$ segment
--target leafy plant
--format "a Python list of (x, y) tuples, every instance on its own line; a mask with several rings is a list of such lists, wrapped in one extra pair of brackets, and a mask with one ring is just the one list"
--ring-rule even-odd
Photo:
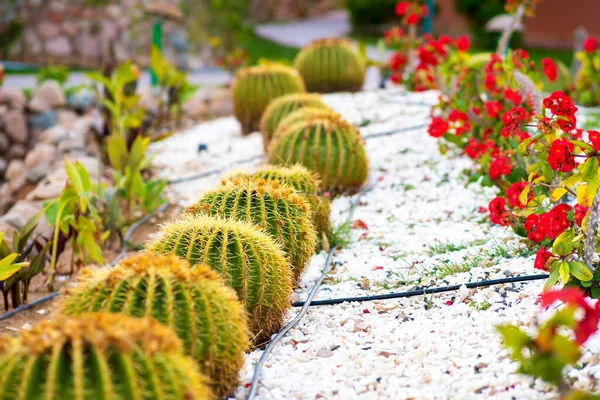
[(0, 289), (3, 293), (5, 310), (8, 310), (8, 297), (10, 293), (12, 306), (17, 307), (22, 304), (27, 302), (30, 283), (33, 277), (42, 272), (45, 266), (46, 255), (50, 245), (49, 241), (32, 237), (40, 215), (38, 214), (29, 220), (19, 232), (14, 232), (10, 241), (5, 238), (7, 232), (0, 232)]
[(62, 86), (68, 81), (69, 77), (69, 71), (66, 67), (57, 65), (53, 65), (42, 68), (39, 71), (36, 78), (38, 86), (45, 81), (49, 80), (53, 80), (57, 82)]

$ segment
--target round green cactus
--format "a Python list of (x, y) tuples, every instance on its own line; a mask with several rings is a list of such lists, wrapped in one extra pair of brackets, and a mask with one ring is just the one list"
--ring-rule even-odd
[[(268, 155), (268, 162), (275, 165), (288, 165), (299, 163), (309, 169), (318, 173), (322, 180), (322, 186), (324, 190), (336, 192), (357, 190), (364, 182), (368, 174), (368, 161), (365, 149), (359, 131), (333, 111), (326, 115), (307, 115), (300, 121), (290, 124), (285, 124), (283, 120), (276, 133)], [(288, 118), (295, 117), (291, 114)]]
[(310, 93), (296, 93), (282, 96), (270, 102), (263, 115), (260, 122), (260, 128), (263, 138), (263, 146), (266, 151), (276, 129), (280, 121), (292, 112), (304, 107), (309, 107), (327, 109), (329, 108), (322, 100), (320, 94)]
[(292, 93), (305, 92), (304, 84), (298, 72), (292, 68), (277, 64), (269, 64), (239, 69), (235, 76), (231, 88), (234, 114), (242, 126), (242, 133), (246, 135), (258, 130), (260, 126), (260, 120), (264, 111), (272, 100), (280, 96)]
[(121, 400), (141, 399), (188, 400), (205, 400), (215, 398), (206, 384), (206, 379), (198, 370), (193, 360), (181, 353), (181, 342), (172, 330), (148, 318), (135, 318), (114, 314), (91, 313), (75, 317), (59, 316), (49, 322), (42, 322), (28, 332), (24, 331), (14, 340), (3, 339), (0, 351), (0, 399), (45, 399), (78, 400), (100, 399)]
[(292, 271), (284, 253), (271, 237), (257, 226), (247, 222), (235, 220), (228, 220), (221, 217), (186, 214), (181, 218), (162, 227), (162, 231), (146, 245), (147, 250), (156, 254), (174, 254), (188, 260), (192, 266), (202, 263), (206, 264), (219, 273), (227, 285), (236, 290), (238, 297), (246, 309), (249, 318), (250, 328), (255, 336), (254, 342), (259, 343), (280, 329), (285, 310), (289, 307), (292, 290)]
[(301, 165), (297, 164), (290, 167), (281, 167), (268, 165), (252, 173), (247, 173), (235, 172), (229, 177), (240, 176), (244, 176), (269, 180), (273, 180), (292, 187), (305, 196), (311, 206), (313, 218), (313, 225), (317, 234), (318, 240), (317, 247), (324, 236), (330, 239), (331, 233), (330, 210), (330, 200), (323, 196), (319, 195), (319, 188), (321, 181), (317, 174), (307, 169)]
[(142, 253), (122, 261), (113, 268), (89, 268), (82, 271), (77, 285), (65, 291), (66, 297), (60, 306), (60, 311), (66, 315), (76, 315), (88, 312), (102, 312), (121, 313), (137, 317), (152, 317), (164, 325), (171, 327), (183, 342), (185, 351), (197, 361), (202, 372), (206, 374), (215, 393), (221, 397), (231, 394), (237, 386), (239, 372), (245, 362), (244, 353), (249, 347), (249, 334), (245, 312), (234, 291), (224, 285), (217, 273), (201, 263), (191, 270), (186, 261), (172, 255), (168, 256)]
[(348, 40), (340, 38), (328, 38), (314, 41), (300, 51), (295, 60), (294, 66), (300, 73), (308, 91), (323, 93), (346, 91), (355, 92), (361, 90), (365, 77), (366, 65), (363, 59)]
[(286, 254), (292, 268), (294, 281), (297, 281), (307, 262), (315, 252), (316, 234), (312, 222), (312, 213), (311, 208), (305, 197), (297, 193), (293, 187), (281, 184), (277, 182), (258, 178), (240, 177), (236, 177), (223, 181), (221, 186), (205, 192), (199, 201), (187, 211), (194, 213), (203, 213), (250, 222), (259, 226), (279, 243)]

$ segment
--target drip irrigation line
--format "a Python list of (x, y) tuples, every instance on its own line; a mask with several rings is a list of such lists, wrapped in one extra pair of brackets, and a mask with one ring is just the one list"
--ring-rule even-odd
[[(421, 289), (403, 292), (397, 292), (370, 296), (354, 297), (320, 300), (310, 302), (309, 306), (334, 305), (346, 302), (360, 302), (401, 298), (405, 298), (430, 294), (434, 294), (458, 290), (464, 286), (469, 289), (474, 288), (486, 287), (500, 284), (524, 282), (546, 279), (550, 276), (546, 274), (540, 274), (536, 275), (530, 275), (499, 279), (481, 281), (448, 286)], [(304, 307), (307, 302), (294, 302), (291, 307)]]
[[(119, 254), (113, 261), (109, 263), (109, 266), (113, 266), (125, 256), (128, 247), (127, 242), (138, 228), (157, 214), (164, 211), (168, 207), (168, 203), (164, 203), (152, 212), (137, 221), (129, 227), (124, 236), (124, 243), (122, 251)], [(28, 303), (20, 306), (12, 310), (0, 315), (0, 321), (5, 320), (23, 311), (27, 310), (51, 300), (59, 295), (60, 291), (55, 291)]]
[(264, 154), (259, 154), (261, 155), (256, 155), (249, 158), (236, 161), (224, 167), (202, 173), (189, 176), (181, 178), (169, 180), (166, 182), (170, 185), (189, 182), (197, 180), (204, 178), (221, 173), (228, 170), (232, 167), (238, 165), (249, 163), (253, 161), (260, 160), (264, 158)]
[(365, 140), (382, 137), (389, 136), (393, 136), (393, 135), (411, 131), (414, 130), (421, 129), (427, 127), (428, 125), (427, 123), (423, 123), (417, 125), (406, 127), (401, 128), (383, 132), (364, 135), (363, 138)]
[(294, 319), (284, 326), (274, 338), (268, 344), (255, 367), (247, 400), (253, 400), (258, 389), (258, 384), (262, 367), (273, 349), (287, 333), (290, 330), (302, 319), (308, 310), (312, 300), (320, 288), (322, 282), (327, 275), (328, 270), (331, 263), (331, 257), (336, 248), (335, 244), (329, 251), (326, 258), (325, 263), (320, 276), (310, 291), (305, 302), (300, 311), (294, 318)]

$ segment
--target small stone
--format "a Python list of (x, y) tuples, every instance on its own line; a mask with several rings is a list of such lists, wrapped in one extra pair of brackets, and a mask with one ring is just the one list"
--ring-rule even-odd
[(26, 323), (22, 325), (21, 329), (24, 330), (28, 331), (32, 329), (32, 325), (28, 323)]
[(20, 231), (24, 226), (27, 222), (30, 219), (42, 210), (43, 207), (41, 202), (37, 202), (25, 200), (19, 200), (8, 212), (8, 213), (1, 217), (0, 220), (5, 222), (11, 225), (16, 229)]
[(8, 135), (13, 142), (20, 143), (26, 143), (28, 139), (27, 123), (23, 112), (15, 109), (10, 111), (5, 115), (3, 119), (5, 123), (6, 134)]
[(42, 132), (39, 138), (39, 142), (54, 145), (56, 145), (62, 141), (69, 138), (69, 132), (63, 127), (59, 125), (55, 125), (47, 129)]
[(49, 144), (43, 143), (38, 143), (27, 155), (25, 158), (25, 167), (29, 169), (35, 168), (36, 166), (43, 165), (50, 165), (55, 159), (57, 155), (57, 152), (55, 147)]
[(76, 92), (68, 96), (67, 101), (68, 107), (80, 113), (83, 113), (93, 107), (96, 103), (96, 97), (94, 93), (89, 89), (85, 88), (81, 88)]
[(46, 176), (48, 175), (49, 169), (49, 165), (45, 164), (41, 164), (43, 165), (38, 165), (28, 171), (26, 177), (27, 181), (34, 184), (39, 182), (40, 181)]
[(64, 95), (63, 91), (59, 83), (53, 80), (45, 80), (33, 94), (32, 99), (39, 98), (43, 100), (50, 106), (54, 108), (63, 107), (66, 103), (66, 99)]
[(513, 272), (509, 270), (506, 270), (502, 273), (506, 276), (509, 277), (513, 276)]
[(10, 181), (15, 179), (19, 176), (24, 173), (25, 169), (25, 166), (23, 161), (19, 160), (12, 160), (8, 165), (7, 169), (5, 173), (5, 178)]
[(26, 99), (24, 95), (20, 90), (16, 89), (0, 89), (0, 104), (8, 105), (10, 109), (19, 110), (23, 110), (26, 103)]
[(10, 142), (8, 138), (5, 134), (1, 133), (0, 134), (0, 153), (5, 153), (8, 148), (9, 148)]
[(318, 357), (325, 358), (331, 357), (333, 355), (333, 351), (332, 351), (328, 349), (320, 349), (316, 354)]
[(8, 167), (8, 163), (7, 162), (4, 158), (0, 157), (0, 178), (4, 176), (4, 174), (6, 171)]
[(29, 123), (31, 127), (36, 128), (43, 130), (47, 129), (57, 124), (57, 119), (56, 112), (52, 110), (42, 113), (29, 117)]
[(27, 106), (28, 110), (34, 113), (41, 113), (49, 111), (51, 107), (46, 101), (39, 97), (34, 97), (28, 102)]
[(47, 313), (45, 309), (40, 309), (36, 311), (39, 315), (45, 315)]
[(65, 181), (53, 181), (44, 184), (40, 184), (32, 191), (27, 195), (26, 200), (47, 200), (56, 198), (60, 195), (65, 186)]
[(57, 111), (57, 121), (58, 125), (63, 126), (68, 129), (72, 128), (75, 122), (78, 118), (78, 115), (74, 112), (70, 110), (66, 110), (62, 109)]
[(19, 144), (13, 144), (10, 148), (8, 152), (8, 158), (9, 160), (13, 160), (17, 159), (20, 160), (24, 158), (26, 154), (26, 150), (24, 146)]

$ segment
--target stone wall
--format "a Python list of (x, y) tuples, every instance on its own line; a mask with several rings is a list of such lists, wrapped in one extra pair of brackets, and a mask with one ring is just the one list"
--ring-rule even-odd
[[(93, 7), (76, 0), (39, 0), (25, 5), (15, 6), (12, 10), (25, 25), (25, 29), (19, 41), (13, 46), (10, 56), (10, 60), (49, 65), (58, 63), (75, 67), (99, 68), (107, 58), (111, 44), (114, 44), (115, 54), (119, 61), (133, 59), (142, 66), (148, 66), (152, 18), (143, 15), (143, 3), (138, 0), (123, 0), (104, 7)], [(167, 21), (164, 26), (165, 46), (168, 52), (174, 53), (177, 41), (181, 42), (181, 30), (175, 23)]]

